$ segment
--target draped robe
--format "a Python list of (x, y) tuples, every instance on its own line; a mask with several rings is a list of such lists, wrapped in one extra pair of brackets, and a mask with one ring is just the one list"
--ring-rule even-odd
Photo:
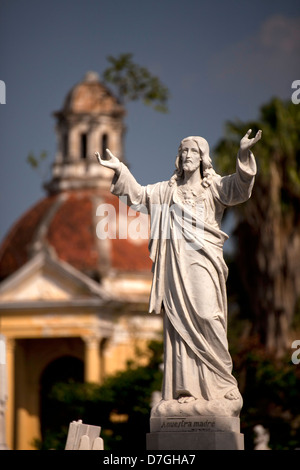
[[(149, 312), (164, 313), (164, 374), (162, 396), (163, 400), (173, 400), (182, 395), (191, 395), (197, 399), (212, 400), (222, 397), (230, 390), (238, 386), (232, 374), (232, 361), (228, 350), (227, 333), (227, 306), (226, 283), (228, 272), (223, 256), (223, 245), (228, 237), (221, 229), (221, 221), (225, 208), (244, 202), (251, 196), (256, 170), (256, 164), (252, 152), (248, 151), (248, 157), (241, 159), (238, 153), (235, 173), (227, 176), (212, 175), (209, 186), (202, 191), (196, 206), (200, 211), (182, 202), (178, 193), (179, 181), (171, 185), (166, 181), (141, 187), (125, 165), (121, 163), (121, 173), (115, 176), (112, 183), (111, 192), (118, 196), (127, 196), (127, 204), (138, 210), (146, 209), (150, 215), (151, 225), (151, 236), (149, 244), (150, 257), (153, 262), (153, 278), (149, 304)], [(199, 214), (201, 219), (197, 221)]]

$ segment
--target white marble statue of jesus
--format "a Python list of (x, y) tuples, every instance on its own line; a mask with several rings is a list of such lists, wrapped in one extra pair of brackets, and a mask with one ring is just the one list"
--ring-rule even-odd
[(164, 313), (164, 375), (161, 401), (152, 411), (152, 416), (165, 416), (211, 414), (238, 416), (242, 405), (242, 398), (239, 392), (236, 380), (232, 374), (232, 361), (228, 350), (227, 331), (227, 306), (226, 283), (228, 270), (223, 257), (223, 244), (228, 237), (221, 229), (221, 220), (226, 207), (242, 203), (250, 198), (256, 172), (256, 162), (250, 149), (261, 137), (261, 130), (252, 139), (250, 129), (241, 140), (234, 174), (221, 177), (214, 171), (207, 141), (201, 137), (190, 136), (181, 141), (175, 163), (176, 170), (170, 180), (141, 187), (126, 166), (107, 149), (109, 159), (105, 160), (96, 152), (100, 164), (115, 171), (111, 190), (114, 195), (127, 197), (127, 204), (136, 208), (145, 207), (150, 215), (152, 237), (149, 244), (150, 257), (153, 262), (153, 278), (149, 306), (149, 312)]

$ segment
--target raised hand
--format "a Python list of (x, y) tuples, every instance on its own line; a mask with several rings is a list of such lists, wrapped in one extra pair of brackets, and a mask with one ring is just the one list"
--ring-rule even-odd
[(109, 149), (106, 149), (106, 151), (110, 158), (106, 160), (102, 159), (99, 153), (100, 152), (95, 152), (95, 155), (98, 160), (99, 163), (103, 166), (111, 169), (115, 171), (115, 173), (119, 174), (121, 169), (121, 163), (119, 159), (113, 155)]
[(256, 133), (255, 137), (251, 138), (249, 138), (250, 135), (252, 131), (252, 129), (249, 129), (246, 133), (244, 137), (241, 139), (240, 144), (240, 148), (242, 151), (245, 150), (249, 150), (256, 142), (260, 140), (262, 135), (262, 131), (260, 130)]

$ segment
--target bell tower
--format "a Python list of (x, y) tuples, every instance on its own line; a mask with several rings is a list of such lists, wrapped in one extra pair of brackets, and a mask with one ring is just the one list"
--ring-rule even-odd
[(105, 155), (105, 149), (109, 148), (120, 160), (124, 162), (123, 141), (125, 130), (124, 121), (125, 109), (105, 86), (100, 82), (98, 74), (94, 72), (88, 72), (82, 81), (73, 87), (66, 97), (62, 109), (54, 114), (56, 121), (57, 149), (55, 160), (52, 169), (52, 179), (45, 186), (49, 193), (54, 193), (70, 189), (95, 188), (99, 187), (108, 188), (111, 180), (111, 171), (100, 166), (94, 155), (97, 150), (101, 155)]

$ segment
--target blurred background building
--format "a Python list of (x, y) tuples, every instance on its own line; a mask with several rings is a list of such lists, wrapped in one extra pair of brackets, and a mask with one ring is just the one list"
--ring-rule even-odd
[[(46, 196), (30, 209), (16, 222), (2, 242), (0, 249), (0, 310), (1, 332), (6, 338), (7, 352), (8, 398), (6, 412), (7, 444), (10, 449), (32, 449), (34, 439), (41, 439), (46, 424), (43, 420), (43, 411), (47, 403), (47, 393), (54, 382), (68, 380), (101, 383), (105, 377), (125, 367), (128, 360), (135, 359), (136, 348), (143, 348), (148, 340), (161, 333), (161, 316), (147, 314), (149, 293), (151, 284), (151, 265), (148, 253), (148, 239), (131, 236), (127, 229), (131, 223), (148, 224), (147, 216), (128, 212), (126, 206), (110, 193), (110, 186), (113, 175), (111, 171), (100, 166), (94, 156), (95, 151), (103, 153), (107, 147), (124, 162), (123, 142), (125, 110), (107, 88), (100, 83), (97, 73), (89, 72), (80, 83), (73, 87), (66, 97), (61, 110), (55, 113), (57, 142), (57, 151), (52, 168), (52, 178), (45, 184)], [(108, 223), (106, 228), (115, 238), (102, 236), (104, 215)]]

